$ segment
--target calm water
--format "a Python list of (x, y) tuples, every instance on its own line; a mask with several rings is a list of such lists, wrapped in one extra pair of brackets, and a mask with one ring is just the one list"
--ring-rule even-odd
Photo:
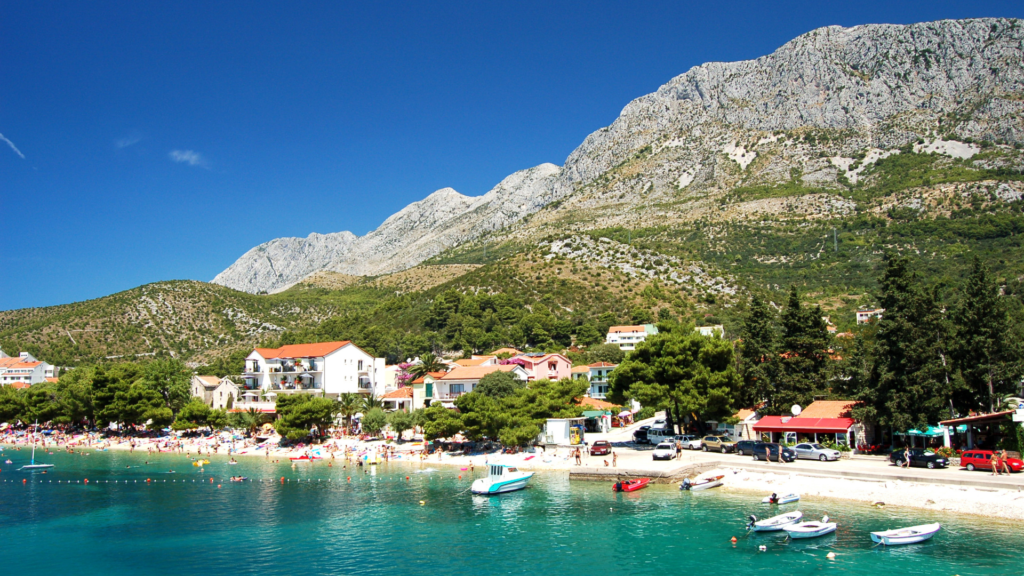
[[(556, 573), (654, 575), (679, 574), (877, 574), (923, 575), (1024, 574), (1024, 532), (1016, 524), (910, 511), (881, 511), (865, 506), (806, 500), (797, 506), (810, 518), (827, 511), (841, 525), (836, 535), (787, 544), (777, 535), (744, 536), (743, 521), (750, 512), (766, 517), (767, 508), (753, 498), (720, 492), (682, 493), (674, 486), (655, 486), (633, 494), (613, 494), (606, 483), (570, 482), (563, 473), (537, 474), (528, 490), (493, 498), (469, 495), (469, 474), (450, 467), (425, 473), (426, 466), (387, 464), (374, 477), (356, 468), (279, 464), (247, 458), (237, 465), (227, 465), (224, 457), (214, 458), (202, 473), (183, 456), (160, 455), (146, 464), (147, 456), (110, 453), (41, 455), (40, 460), (58, 465), (47, 474), (16, 472), (29, 454), (8, 448), (2, 453), (15, 464), (0, 465), (0, 552), (4, 566), (22, 573), (91, 575), (142, 574), (545, 574)], [(873, 548), (866, 532), (932, 521), (942, 521), (944, 530), (928, 543), (892, 549)], [(264, 480), (240, 484), (227, 481), (234, 474)], [(835, 562), (825, 559), (829, 550), (838, 554)], [(65, 484), (87, 477), (90, 484)]]

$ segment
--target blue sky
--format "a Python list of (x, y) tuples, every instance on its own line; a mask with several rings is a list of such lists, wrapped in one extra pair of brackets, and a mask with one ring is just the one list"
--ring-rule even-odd
[(0, 208), (7, 224), (0, 250), (5, 279), (0, 284), (0, 309), (51, 305), (98, 297), (154, 281), (187, 278), (208, 281), (248, 249), (271, 238), (348, 230), (363, 235), (403, 206), (447, 185), (467, 195), (481, 195), (511, 172), (546, 162), (560, 163), (591, 132), (611, 123), (625, 104), (702, 62), (747, 59), (767, 54), (795, 36), (821, 26), (911, 22), (983, 16), (1024, 17), (1022, 2), (701, 2), (444, 2), (97, 2), (57, 1), (0, 3), (0, 135)]

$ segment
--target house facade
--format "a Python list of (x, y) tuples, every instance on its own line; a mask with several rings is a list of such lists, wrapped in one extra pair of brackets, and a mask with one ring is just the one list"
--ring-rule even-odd
[(864, 324), (874, 319), (880, 319), (884, 313), (884, 309), (878, 308), (873, 309), (862, 309), (856, 311), (856, 324)]
[(647, 337), (658, 333), (657, 327), (651, 324), (644, 325), (622, 326), (611, 326), (606, 337), (606, 343), (618, 345), (622, 351), (634, 350), (637, 344), (644, 341)]
[(525, 382), (528, 378), (528, 373), (522, 366), (515, 364), (465, 367), (458, 367), (434, 380), (433, 398), (426, 398), (435, 401), (439, 401), (444, 405), (450, 407), (454, 406), (454, 402), (458, 397), (471, 392), (485, 375), (495, 372), (506, 372)]
[(214, 409), (232, 409), (241, 398), (240, 387), (227, 377), (219, 378), (215, 376), (193, 375), (190, 385), (190, 390), (193, 397), (199, 398), (207, 405)]
[(520, 364), (526, 372), (528, 381), (545, 379), (556, 380), (572, 377), (572, 363), (568, 358), (560, 354), (524, 354), (514, 358), (515, 362)]
[(602, 362), (588, 365), (590, 386), (588, 395), (592, 398), (599, 399), (605, 399), (609, 391), (609, 387), (608, 380), (611, 373), (618, 365)]
[(342, 393), (358, 393), (382, 396), (385, 392), (384, 359), (374, 357), (349, 341), (287, 345), (276, 349), (256, 348), (245, 360), (243, 376), (246, 390), (262, 390), (263, 396), (299, 393), (313, 393), (336, 399)]
[(857, 447), (857, 442), (865, 437), (867, 431), (864, 424), (852, 418), (851, 409), (860, 403), (856, 401), (841, 400), (837, 401), (815, 401), (801, 411), (798, 416), (763, 416), (751, 427), (757, 436), (772, 441), (780, 441), (793, 443), (806, 440), (817, 442), (824, 440), (833, 441), (853, 447)]
[(717, 337), (724, 338), (725, 334), (723, 325), (718, 325), (700, 326), (693, 329), (705, 337), (715, 337), (717, 333)]

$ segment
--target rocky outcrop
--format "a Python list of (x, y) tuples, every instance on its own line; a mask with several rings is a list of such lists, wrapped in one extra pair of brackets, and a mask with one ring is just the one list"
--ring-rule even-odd
[[(798, 37), (767, 56), (751, 61), (702, 64), (675, 78), (655, 92), (630, 102), (611, 126), (594, 132), (568, 157), (563, 168), (547, 164), (511, 175), (483, 197), (471, 198), (445, 188), (402, 210), (365, 237), (313, 235), (306, 239), (278, 239), (253, 249), (213, 281), (246, 291), (279, 290), (320, 269), (358, 275), (374, 275), (401, 270), (489, 232), (525, 235), (522, 217), (539, 212), (529, 223), (533, 234), (590, 227), (653, 225), (700, 213), (732, 214), (721, 195), (740, 186), (771, 186), (787, 181), (819, 191), (858, 181), (862, 167), (914, 141), (918, 149), (968, 159), (975, 151), (962, 141), (968, 138), (1014, 144), (1024, 140), (1024, 22), (1010, 19), (978, 19), (915, 24), (822, 28)], [(820, 194), (799, 205), (811, 210), (846, 211), (842, 199)], [(999, 161), (1019, 168), (1020, 156)]]
[(540, 209), (552, 200), (552, 183), (561, 170), (553, 164), (545, 164), (510, 175), (482, 197), (467, 197), (450, 188), (438, 190), (423, 200), (408, 205), (365, 236), (358, 237), (349, 232), (322, 235), (312, 234), (306, 238), (279, 238), (253, 248), (214, 279), (214, 283), (253, 293), (281, 291), (317, 271), (324, 270), (362, 276), (386, 274), (406, 269), (459, 244), (507, 226)]

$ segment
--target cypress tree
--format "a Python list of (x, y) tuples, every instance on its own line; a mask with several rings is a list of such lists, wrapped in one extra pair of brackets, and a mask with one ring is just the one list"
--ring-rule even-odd
[(781, 372), (775, 383), (775, 397), (773, 401), (773, 410), (779, 413), (785, 412), (793, 403), (805, 406), (813, 400), (814, 394), (825, 391), (830, 375), (830, 367), (829, 334), (819, 306), (811, 308), (802, 305), (796, 287), (792, 285), (786, 309), (781, 314), (783, 337), (779, 362)]

